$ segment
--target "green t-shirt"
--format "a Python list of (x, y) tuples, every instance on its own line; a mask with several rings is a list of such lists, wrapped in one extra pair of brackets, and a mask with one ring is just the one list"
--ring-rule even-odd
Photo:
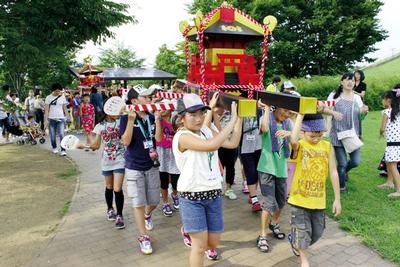
[[(283, 143), (283, 138), (277, 138), (279, 146), (280, 147), (279, 152), (272, 152), (272, 144), (270, 131), (262, 134), (262, 150), (260, 158), (258, 163), (257, 170), (261, 172), (270, 174), (275, 176), (279, 178), (287, 178), (287, 159), (285, 156), (285, 149)], [(283, 130), (282, 124), (277, 124), (277, 130)]]

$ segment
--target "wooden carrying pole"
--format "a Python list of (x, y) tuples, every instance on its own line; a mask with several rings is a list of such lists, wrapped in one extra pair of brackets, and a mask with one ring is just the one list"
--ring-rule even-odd
[[(238, 115), (241, 117), (255, 117), (256, 115), (257, 105), (257, 101), (252, 99), (244, 98), (245, 97), (236, 96), (220, 92), (219, 95), (217, 105), (227, 110), (231, 110), (231, 105), (233, 101), (237, 103), (238, 105)], [(208, 101), (211, 101), (210, 100), (215, 92), (216, 91), (208, 91)]]
[(257, 91), (256, 98), (257, 100), (261, 99), (262, 102), (270, 106), (274, 106), (279, 108), (283, 108), (287, 109), (304, 114), (315, 114), (317, 111), (317, 98), (309, 97), (300, 97), (288, 94), (259, 91)]

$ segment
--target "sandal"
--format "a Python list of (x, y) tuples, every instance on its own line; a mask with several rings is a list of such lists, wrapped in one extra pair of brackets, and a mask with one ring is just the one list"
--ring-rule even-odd
[(260, 236), (257, 239), (257, 246), (261, 252), (266, 253), (270, 251), (270, 246), (268, 242), (266, 237)]
[(269, 224), (269, 228), (272, 232), (274, 237), (281, 240), (285, 238), (286, 237), (285, 233), (281, 232), (279, 224)]
[(376, 186), (380, 189), (394, 189), (394, 184), (392, 183), (386, 183)]
[(392, 198), (396, 198), (400, 197), (400, 192), (398, 191), (388, 194), (388, 197)]
[(297, 257), (301, 256), (300, 255), (299, 251), (297, 251), (299, 250), (295, 248), (292, 242), (293, 240), (292, 234), (290, 232), (288, 235), (288, 240), (291, 246), (293, 254)]

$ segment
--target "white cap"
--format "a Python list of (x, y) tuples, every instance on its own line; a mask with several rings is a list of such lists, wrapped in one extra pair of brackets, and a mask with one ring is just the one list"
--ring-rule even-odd
[(291, 81), (285, 81), (283, 85), (283, 88), (286, 89), (291, 88), (295, 88), (296, 90), (296, 88)]
[(163, 90), (163, 89), (160, 85), (156, 84), (152, 84), (149, 88), (150, 91), (150, 89), (155, 90)]
[(135, 86), (132, 88), (136, 91), (139, 96), (149, 96), (153, 94), (155, 90), (156, 89), (147, 88), (143, 86), (145, 85), (139, 84)]

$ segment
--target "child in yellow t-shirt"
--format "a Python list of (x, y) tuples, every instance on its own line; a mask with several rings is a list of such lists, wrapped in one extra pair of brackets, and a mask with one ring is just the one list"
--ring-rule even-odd
[[(334, 200), (332, 209), (335, 216), (337, 216), (341, 213), (340, 192), (339, 179), (336, 167), (335, 155), (334, 150), (329, 142), (322, 139), (325, 128), (325, 123), (321, 114), (306, 115), (298, 114), (291, 136), (291, 141), (293, 152), (291, 157), (296, 161), (296, 167), (288, 201), (291, 206), (291, 232), (288, 237), (295, 255), (301, 257), (301, 267), (308, 267), (309, 264), (306, 251), (309, 246), (313, 244), (322, 236), (325, 226), (326, 192), (326, 179), (329, 173), (333, 187), (334, 193)], [(304, 132), (304, 137), (299, 141), (300, 130)]]

